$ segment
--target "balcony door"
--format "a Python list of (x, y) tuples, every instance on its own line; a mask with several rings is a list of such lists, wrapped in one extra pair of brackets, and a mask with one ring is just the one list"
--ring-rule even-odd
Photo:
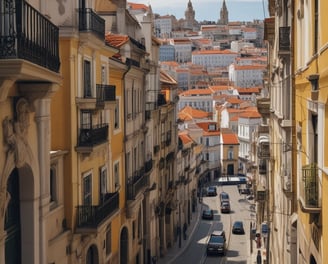
[(21, 264), (21, 235), (20, 212), (20, 208), (19, 185), (19, 179), (18, 170), (15, 168), (9, 177), (7, 184), (7, 191), (10, 195), (10, 199), (7, 208), (5, 218), (5, 229), (7, 236), (5, 243), (5, 264)]

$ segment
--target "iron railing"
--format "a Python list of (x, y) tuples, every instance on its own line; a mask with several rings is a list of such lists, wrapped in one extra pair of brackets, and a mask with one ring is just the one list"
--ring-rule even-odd
[(149, 186), (150, 179), (149, 178), (149, 174), (145, 174), (143, 169), (143, 172), (139, 172), (137, 176), (136, 174), (133, 178), (129, 179), (127, 186), (127, 199), (130, 200), (134, 200), (136, 197), (140, 192), (142, 190)]
[(99, 124), (101, 125), (94, 126), (90, 128), (81, 128), (80, 131), (78, 146), (82, 147), (83, 146), (91, 147), (102, 143), (107, 141), (108, 139), (108, 128), (109, 128), (108, 124)]
[(317, 164), (312, 163), (314, 164), (309, 164), (305, 166), (303, 166), (302, 171), (302, 179), (300, 191), (300, 195), (303, 205), (304, 208), (319, 208), (319, 204), (318, 173), (318, 169)]
[(105, 20), (93, 11), (92, 9), (88, 8), (81, 8), (77, 11), (79, 11), (79, 31), (87, 32), (91, 32), (98, 36), (99, 38), (104, 40), (105, 38)]
[(59, 72), (60, 63), (59, 54), (59, 29), (45, 17), (28, 3), (22, 0), (10, 1), (4, 0), (0, 0), (0, 59), (23, 59), (44, 67), (55, 72)]
[(110, 193), (106, 194), (104, 203), (100, 205), (92, 206), (94, 205), (83, 205), (77, 206), (77, 226), (78, 228), (89, 227), (95, 228), (105, 219), (110, 216), (116, 211), (119, 209), (119, 194), (120, 193), (116, 192), (114, 193)]
[(96, 84), (96, 97), (97, 103), (101, 103), (111, 101), (115, 102), (116, 100), (116, 86), (114, 85)]

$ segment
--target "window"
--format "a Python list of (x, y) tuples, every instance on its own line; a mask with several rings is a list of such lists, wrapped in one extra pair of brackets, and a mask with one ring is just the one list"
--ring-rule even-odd
[(115, 113), (114, 116), (114, 129), (118, 129), (120, 126), (120, 119), (119, 116), (120, 118), (119, 106), (120, 108), (119, 99), (116, 99)]
[(91, 112), (86, 110), (82, 110), (84, 111), (81, 111), (81, 128), (84, 129), (91, 129), (92, 125), (92, 121), (91, 121), (92, 119)]
[(315, 0), (314, 3), (314, 53), (315, 55), (318, 51), (318, 46), (319, 30), (319, 13), (318, 4), (318, 0)]
[(107, 70), (105, 65), (102, 65), (101, 68), (101, 80), (102, 84), (107, 84)]
[(229, 160), (233, 159), (233, 147), (229, 147), (228, 154), (228, 159), (231, 159)]
[(50, 202), (57, 202), (57, 171), (55, 166), (51, 166), (50, 171)]
[(83, 205), (91, 205), (92, 203), (92, 177), (91, 173), (83, 177)]
[(99, 178), (100, 185), (99, 183), (100, 193), (100, 203), (103, 203), (105, 201), (105, 197), (107, 193), (107, 169), (104, 165), (104, 167), (101, 167), (99, 173)]
[(106, 254), (107, 256), (110, 255), (112, 247), (111, 249), (111, 224), (109, 224), (107, 228), (106, 235)]
[(86, 60), (84, 60), (84, 81), (83, 85), (84, 91), (84, 98), (88, 98), (92, 96), (92, 95), (91, 88), (92, 90), (91, 83), (91, 65), (90, 61)]
[(117, 162), (114, 165), (114, 173), (115, 189), (118, 189), (120, 186), (120, 181), (119, 174), (120, 176), (119, 169), (119, 164), (121, 163)]

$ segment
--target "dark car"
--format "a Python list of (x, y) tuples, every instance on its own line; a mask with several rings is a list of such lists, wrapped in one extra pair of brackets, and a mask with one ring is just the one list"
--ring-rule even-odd
[(243, 223), (242, 221), (235, 221), (232, 228), (232, 233), (235, 234), (245, 234)]
[(209, 209), (205, 210), (203, 210), (202, 215), (202, 219), (211, 220), (215, 217), (214, 216), (213, 210)]
[(230, 202), (228, 201), (222, 201), (221, 204), (220, 209), (222, 214), (223, 213), (230, 213), (231, 208), (230, 207)]
[(210, 235), (209, 242), (208, 240), (206, 251), (207, 255), (225, 255), (226, 253), (226, 240), (224, 231), (215, 231)]
[(207, 196), (216, 196), (217, 195), (217, 191), (215, 186), (211, 186), (207, 188)]
[(230, 201), (229, 196), (229, 194), (225, 192), (221, 192), (220, 195), (220, 200), (221, 202), (226, 201)]

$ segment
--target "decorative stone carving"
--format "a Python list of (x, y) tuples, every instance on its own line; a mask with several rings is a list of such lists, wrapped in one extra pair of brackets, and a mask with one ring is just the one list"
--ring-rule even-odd
[(14, 120), (7, 117), (4, 119), (2, 124), (3, 128), (3, 141), (7, 148), (6, 154), (6, 158), (3, 170), (2, 169), (0, 192), (0, 213), (4, 217), (8, 203), (10, 200), (10, 195), (7, 191), (7, 180), (10, 174), (15, 167), (19, 168), (23, 167), (26, 163), (31, 163), (33, 155), (32, 156), (32, 151), (27, 140), (27, 135), (29, 124), (29, 105), (26, 99), (22, 98), (17, 101), (15, 108), (16, 119)]

